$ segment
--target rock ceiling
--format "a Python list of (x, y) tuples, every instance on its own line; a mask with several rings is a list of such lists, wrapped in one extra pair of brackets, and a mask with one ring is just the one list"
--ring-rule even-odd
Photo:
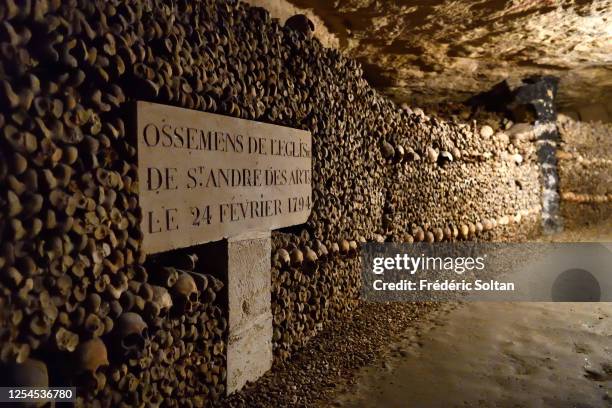
[(310, 9), (326, 27), (322, 31), (326, 37), (329, 32), (342, 50), (361, 61), (370, 82), (397, 101), (420, 104), (463, 100), (507, 78), (514, 81), (533, 74), (552, 74), (561, 78), (558, 103), (566, 108), (594, 103), (609, 105), (612, 98), (612, 0), (513, 0), (509, 1), (487, 0), (289, 0), (298, 9)]

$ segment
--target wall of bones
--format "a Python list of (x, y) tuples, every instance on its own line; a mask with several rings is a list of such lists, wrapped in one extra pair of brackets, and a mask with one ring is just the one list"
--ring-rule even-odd
[(528, 127), (516, 125), (500, 131), (475, 123), (459, 124), (428, 117), (419, 109), (400, 108), (371, 88), (363, 78), (360, 65), (311, 38), (308, 25), (295, 18), (289, 27), (282, 27), (263, 10), (232, 1), (142, 0), (3, 0), (0, 4), (0, 355), (3, 383), (79, 385), (79, 405), (124, 406), (204, 406), (224, 394), (226, 324), (223, 276), (216, 272), (209, 245), (146, 259), (140, 249), (141, 239), (135, 143), (129, 106), (131, 101), (144, 100), (310, 130), (313, 136), (313, 209), (311, 219), (301, 227), (273, 233), (272, 273), (275, 358), (282, 362), (336, 316), (347, 313), (359, 303), (359, 244), (368, 241), (518, 240), (539, 227), (540, 187), (533, 135)]
[(577, 121), (567, 116), (560, 115), (557, 123), (562, 142), (561, 148), (557, 153), (559, 164), (561, 203), (561, 209), (566, 227), (582, 226), (597, 223), (612, 217), (612, 155), (612, 125), (608, 123), (596, 122), (585, 122)]

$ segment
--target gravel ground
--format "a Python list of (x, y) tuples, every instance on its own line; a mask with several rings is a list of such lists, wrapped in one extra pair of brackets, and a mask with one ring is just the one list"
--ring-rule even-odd
[[(289, 361), (275, 365), (273, 369), (254, 384), (247, 385), (243, 390), (219, 402), (218, 407), (320, 407), (339, 406), (333, 401), (337, 391), (355, 383), (360, 368), (367, 366), (380, 366), (385, 368), (389, 354), (395, 352), (391, 348), (393, 344), (404, 338), (408, 328), (424, 321), (435, 321), (455, 308), (456, 304), (410, 303), (369, 303), (363, 302), (352, 312), (348, 313), (341, 319), (328, 323), (322, 332), (311, 340), (304, 349), (294, 355)], [(601, 224), (574, 231), (570, 230), (550, 237), (540, 237), (540, 241), (570, 242), (587, 241), (609, 241), (612, 237), (612, 220), (604, 220)]]
[[(388, 303), (364, 303), (341, 319), (328, 324), (321, 333), (309, 341), (304, 349), (297, 353), (287, 362), (277, 365), (256, 383), (246, 386), (243, 390), (220, 402), (218, 407), (301, 407), (330, 406), (332, 397), (339, 386), (351, 384), (359, 368), (376, 364), (383, 364), (389, 345), (400, 339), (403, 332), (411, 325), (420, 320), (432, 318), (433, 311), (441, 308), (438, 304)], [(441, 307), (447, 311), (448, 306)]]
[(537, 240), (544, 242), (612, 242), (612, 217), (601, 220), (595, 224), (590, 223), (590, 224), (585, 223), (583, 226), (574, 228), (566, 228), (562, 233), (546, 236), (542, 236)]

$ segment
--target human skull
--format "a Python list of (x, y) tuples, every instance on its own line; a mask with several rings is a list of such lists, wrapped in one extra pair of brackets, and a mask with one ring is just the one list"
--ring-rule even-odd
[(76, 373), (79, 374), (79, 384), (98, 389), (103, 388), (106, 382), (106, 378), (102, 372), (100, 372), (101, 367), (109, 365), (107, 350), (106, 346), (100, 338), (94, 338), (79, 344), (75, 352), (76, 366)]
[(281, 248), (276, 251), (276, 254), (279, 260), (283, 266), (288, 265), (290, 262), (290, 256), (287, 250), (283, 248)]
[(116, 324), (116, 329), (118, 334), (119, 348), (120, 351), (123, 356), (129, 358), (140, 357), (148, 339), (148, 327), (140, 315), (132, 312), (126, 312), (120, 316)]
[(439, 165), (443, 166), (451, 162), (453, 162), (454, 159), (451, 153), (447, 151), (441, 151), (437, 160)]
[(29, 358), (21, 364), (12, 364), (8, 365), (7, 376), (6, 378), (8, 382), (5, 386), (36, 387), (48, 387), (48, 372), (45, 363), (39, 360)]
[(326, 246), (319, 240), (315, 240), (314, 246), (314, 250), (315, 250), (319, 258), (325, 258), (328, 254), (328, 250)]
[[(24, 387), (49, 387), (49, 379), (47, 367), (43, 361), (30, 358), (19, 364), (9, 364), (6, 368), (6, 377), (1, 376), (6, 379), (3, 386)], [(44, 401), (39, 403), (22, 403), (21, 406), (28, 407), (39, 407), (44, 405)]]
[(152, 290), (153, 294), (151, 301), (159, 311), (159, 316), (163, 317), (167, 316), (169, 312), (172, 307), (173, 303), (172, 299), (167, 289), (161, 286), (151, 285)]
[(293, 30), (297, 31), (301, 33), (308, 38), (310, 38), (313, 36), (315, 29), (314, 23), (304, 14), (297, 14), (287, 19), (285, 25)]
[(180, 272), (177, 280), (172, 289), (172, 293), (174, 297), (174, 302), (175, 310), (180, 313), (187, 311), (188, 312), (192, 311), (198, 301), (199, 296), (196, 284), (192, 276), (185, 272)]

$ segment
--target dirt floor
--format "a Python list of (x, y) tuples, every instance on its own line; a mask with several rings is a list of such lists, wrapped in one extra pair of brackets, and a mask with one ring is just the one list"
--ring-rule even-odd
[[(289, 361), (277, 366), (259, 381), (222, 402), (220, 406), (243, 407), (370, 407), (374, 408), (415, 407), (568, 407), (583, 408), (612, 407), (612, 303), (507, 303), (419, 304), (400, 303), (378, 304), (364, 302), (350, 315), (330, 325)], [(612, 241), (612, 220), (602, 224), (545, 238), (541, 241)]]
[(467, 304), (428, 322), (424, 322), (406, 332), (403, 340), (391, 346), (391, 351), (381, 365), (364, 368), (359, 374), (356, 384), (341, 391), (334, 398), (335, 405), (345, 407), (441, 407), (568, 407), (612, 407), (612, 303), (480, 303)]
[[(477, 303), (462, 304), (449, 311), (445, 305), (433, 316), (418, 323), (403, 333), (402, 340), (390, 346), (381, 363), (361, 369), (351, 385), (343, 387), (332, 399), (333, 406), (373, 408), (418, 407), (550, 407), (561, 408), (612, 407), (612, 303)], [(604, 223), (577, 231), (569, 231), (550, 237), (543, 237), (542, 241), (612, 241), (612, 226), (609, 220)]]
[(590, 224), (579, 229), (567, 229), (561, 233), (542, 237), (538, 240), (544, 242), (612, 242), (612, 218), (603, 220), (595, 224)]

